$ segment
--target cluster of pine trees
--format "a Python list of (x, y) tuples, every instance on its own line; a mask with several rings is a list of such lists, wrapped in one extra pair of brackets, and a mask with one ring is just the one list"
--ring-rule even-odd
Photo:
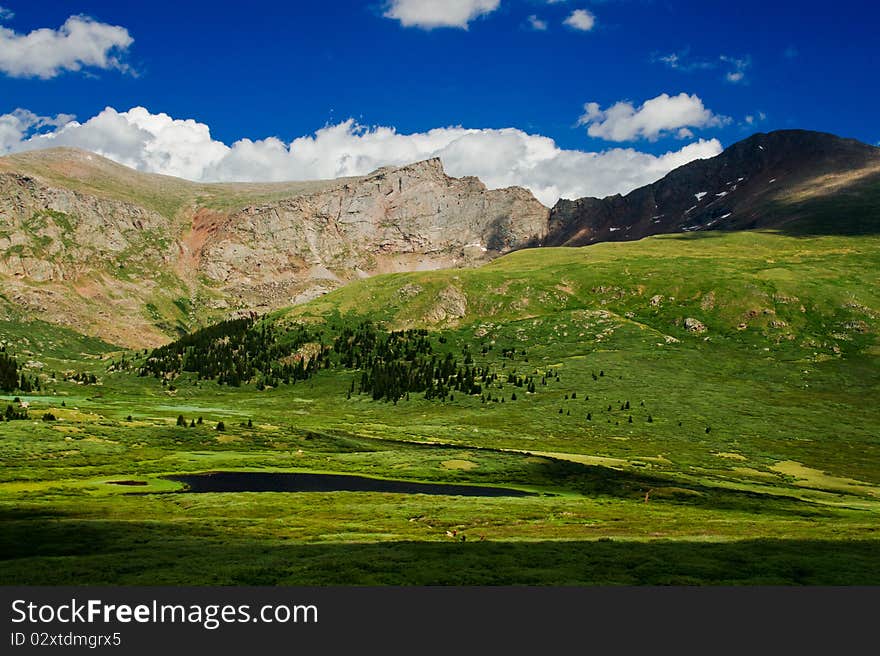
[(333, 343), (333, 350), (338, 356), (338, 361), (341, 366), (355, 369), (370, 368), (375, 358), (386, 361), (401, 360), (413, 361), (419, 356), (430, 355), (433, 351), (426, 329), (413, 329), (388, 333), (378, 329), (371, 321), (362, 321), (354, 328), (343, 326)]
[(515, 370), (513, 372), (509, 372), (507, 376), (507, 382), (519, 388), (524, 388), (531, 393), (535, 393), (536, 389), (534, 380), (534, 376), (522, 376), (517, 374)]
[(8, 404), (2, 419), (6, 421), (22, 420), (26, 420), (29, 418), (27, 409), (25, 408), (18, 410), (10, 404)]
[[(482, 395), (485, 388), (498, 381), (498, 374), (491, 372), (489, 367), (476, 365), (468, 347), (464, 346), (462, 363), (451, 353), (439, 354), (433, 349), (426, 329), (387, 332), (380, 330), (370, 322), (363, 322), (354, 328), (343, 328), (334, 343), (334, 352), (339, 353), (339, 364), (343, 367), (362, 370), (359, 385), (352, 381), (348, 394), (370, 394), (374, 400), (385, 400), (393, 402), (408, 398), (411, 393), (423, 393), (425, 399), (454, 400), (455, 391), (465, 395)], [(520, 387), (527, 387), (534, 392), (534, 381), (529, 377), (519, 376), (514, 372), (508, 376), (508, 381)], [(515, 354), (512, 349), (505, 357), (513, 358)]]
[(20, 370), (16, 359), (10, 355), (5, 351), (5, 347), (0, 347), (0, 391), (7, 392), (20, 391), (24, 393), (29, 393), (40, 388), (40, 382), (38, 377), (29, 378)]
[(353, 327), (343, 327), (334, 341), (333, 350), (338, 355), (338, 364), (345, 368), (362, 370), (359, 389), (352, 383), (348, 393), (370, 393), (375, 400), (384, 399), (395, 402), (413, 392), (426, 392), (426, 397), (445, 396), (448, 392), (437, 385), (438, 379), (449, 377), (453, 368), (451, 353), (441, 364), (434, 353), (426, 329), (386, 332), (378, 329), (372, 322), (364, 321)]
[(445, 400), (456, 390), (462, 391), (466, 389), (466, 393), (479, 393), (479, 386), (474, 386), (474, 371), (468, 366), (464, 372), (450, 352), (442, 358), (436, 355), (417, 355), (412, 360), (372, 358), (370, 368), (361, 372), (360, 393), (371, 393), (374, 400), (384, 399), (395, 402), (411, 393), (424, 393), (425, 398)]
[[(284, 334), (282, 340), (273, 324), (258, 321), (253, 317), (228, 320), (192, 333), (172, 343), (153, 350), (139, 369), (139, 376), (153, 375), (157, 378), (172, 378), (183, 372), (196, 373), (200, 380), (215, 380), (219, 383), (237, 387), (243, 384), (255, 383), (258, 389), (306, 380), (320, 369), (329, 365), (329, 347), (320, 342), (321, 334), (313, 334), (305, 325)], [(296, 355), (305, 345), (313, 345), (307, 354)]]
[(94, 373), (93, 374), (82, 372), (65, 375), (65, 381), (71, 381), (86, 385), (97, 384), (98, 380)]
[[(107, 369), (108, 373), (116, 371), (128, 371), (132, 369), (134, 363), (131, 358), (127, 358), (125, 354), (123, 354), (120, 360), (111, 362)], [(143, 355), (147, 356), (147, 351), (145, 350)]]
[[(347, 394), (370, 394), (374, 400), (397, 402), (413, 393), (423, 394), (425, 399), (454, 400), (454, 394), (483, 395), (485, 401), (494, 401), (490, 387), (502, 389), (505, 382), (534, 394), (536, 382), (534, 376), (517, 374), (515, 369), (502, 378), (488, 367), (476, 364), (468, 346), (464, 346), (461, 363), (452, 352), (436, 352), (425, 328), (388, 332), (369, 321), (331, 326), (331, 334), (336, 334), (330, 346), (323, 343), (323, 333), (301, 325), (282, 333), (272, 323), (249, 317), (229, 320), (195, 332), (149, 353), (140, 367), (139, 374), (169, 380), (184, 372), (193, 372), (200, 378), (234, 386), (253, 383), (259, 389), (308, 379), (321, 369), (335, 367), (361, 371), (360, 379), (352, 381)], [(504, 360), (513, 360), (526, 353), (504, 348)], [(483, 353), (492, 347), (482, 344)], [(441, 345), (447, 342), (442, 336), (438, 340)], [(121, 361), (116, 367), (123, 369), (125, 365)], [(516, 400), (515, 392), (509, 400)]]

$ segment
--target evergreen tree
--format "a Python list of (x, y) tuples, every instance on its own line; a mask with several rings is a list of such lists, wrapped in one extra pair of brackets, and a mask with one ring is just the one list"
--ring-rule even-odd
[(16, 359), (4, 352), (0, 352), (0, 391), (7, 392), (11, 392), (18, 388), (19, 377), (18, 376), (18, 365)]
[(4, 416), (5, 421), (24, 420), (28, 420), (28, 414), (26, 409), (17, 410), (11, 405), (7, 405), (7, 407)]

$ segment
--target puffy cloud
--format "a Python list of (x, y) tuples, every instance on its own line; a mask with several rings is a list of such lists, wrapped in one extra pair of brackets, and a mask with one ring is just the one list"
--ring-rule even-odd
[(588, 31), (592, 30), (595, 24), (595, 16), (587, 10), (583, 9), (576, 9), (562, 22), (566, 25), (576, 30), (583, 31)]
[(628, 101), (620, 101), (603, 111), (597, 102), (591, 102), (584, 105), (584, 112), (577, 124), (588, 126), (588, 135), (612, 141), (627, 141), (642, 139), (653, 141), (669, 133), (674, 133), (680, 138), (688, 138), (693, 136), (692, 128), (718, 127), (730, 123), (730, 118), (717, 115), (705, 107), (699, 96), (682, 93), (673, 97), (665, 93), (646, 101), (638, 108)]
[(14, 12), (4, 7), (0, 6), (0, 21), (11, 20), (15, 16)]
[(92, 151), (125, 165), (139, 170), (177, 176), (192, 180), (204, 179), (206, 167), (223, 158), (230, 150), (228, 146), (212, 139), (207, 125), (191, 120), (174, 119), (164, 113), (152, 114), (142, 106), (121, 113), (109, 107), (84, 123), (72, 121), (52, 132), (35, 135), (24, 141), (24, 148), (41, 148), (61, 146), (77, 147)]
[(42, 128), (56, 128), (64, 126), (75, 118), (72, 114), (60, 114), (55, 117), (39, 116), (30, 111), (22, 109), (17, 109), (11, 113), (0, 116), (0, 155), (23, 147), (22, 140), (25, 134), (33, 135), (38, 134)]
[(546, 31), (548, 28), (548, 23), (544, 20), (535, 15), (529, 15), (528, 20), (531, 28), (537, 31)]
[(385, 17), (397, 20), (405, 27), (417, 27), (430, 30), (436, 28), (446, 27), (466, 29), (472, 20), (495, 11), (500, 6), (500, 0), (444, 0), (440, 3), (436, 0), (390, 0), (386, 5)]
[(681, 149), (657, 156), (632, 149), (617, 148), (599, 152), (589, 152), (559, 149), (552, 139), (527, 134), (515, 129), (501, 130), (484, 130), (460, 138), (438, 153), (448, 173), (458, 176), (475, 175), (494, 188), (516, 185), (527, 187), (544, 204), (550, 206), (561, 197), (572, 199), (588, 196), (602, 197), (618, 193), (624, 194), (638, 187), (655, 181), (673, 169), (691, 161), (715, 156), (722, 151), (721, 144), (716, 140), (700, 140)]
[[(121, 58), (134, 40), (125, 28), (98, 22), (84, 16), (72, 16), (57, 30), (46, 28), (37, 29), (27, 34), (20, 34), (0, 24), (0, 72), (13, 77), (35, 77), (43, 79), (53, 78), (65, 71), (78, 71), (85, 67), (107, 69), (130, 70)], [(13, 15), (0, 7), (0, 19), (8, 19)]]
[(153, 114), (139, 106), (123, 113), (109, 107), (85, 122), (73, 121), (71, 116), (40, 117), (23, 110), (0, 116), (0, 153), (60, 146), (85, 148), (133, 168), (200, 181), (269, 181), (322, 179), (366, 174), (382, 166), (404, 164), (439, 156), (450, 176), (477, 176), (492, 189), (518, 185), (530, 189), (540, 201), (549, 206), (561, 197), (603, 196), (626, 192), (653, 181), (689, 161), (715, 156), (723, 150), (717, 140), (700, 140), (659, 156), (627, 148), (616, 148), (599, 152), (560, 149), (552, 139), (514, 129), (468, 129), (461, 127), (443, 127), (419, 133), (401, 134), (391, 127), (362, 127), (351, 119), (298, 138), (288, 144), (276, 138), (238, 141), (229, 146), (212, 138), (208, 125), (191, 120), (175, 119), (163, 113)]

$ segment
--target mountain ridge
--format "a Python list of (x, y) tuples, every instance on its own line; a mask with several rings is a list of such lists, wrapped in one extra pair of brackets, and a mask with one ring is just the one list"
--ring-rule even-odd
[(36, 316), (52, 322), (84, 327), (85, 331), (126, 345), (155, 344), (206, 321), (239, 311), (263, 311), (304, 301), (358, 278), (385, 272), (474, 265), (543, 237), (548, 210), (523, 188), (490, 190), (475, 177), (455, 178), (448, 176), (437, 158), (401, 167), (384, 167), (362, 177), (312, 182), (264, 183), (198, 183), (137, 172), (85, 151), (64, 149), (0, 157), (0, 279), (4, 279), (5, 314)]
[(874, 183), (880, 184), (880, 148), (827, 133), (799, 130), (782, 130), (768, 133), (757, 133), (728, 147), (716, 157), (693, 161), (674, 170), (656, 182), (636, 189), (625, 195), (559, 201), (551, 210), (547, 237), (538, 246), (581, 246), (604, 241), (628, 241), (655, 234), (716, 229), (749, 229), (778, 227), (796, 218), (793, 213), (782, 217), (774, 201), (803, 191), (802, 186), (829, 176), (860, 171)]
[(880, 234), (880, 149), (825, 133), (793, 130), (756, 134), (729, 147), (719, 156), (686, 164), (657, 181), (623, 195), (560, 201), (550, 210), (521, 187), (490, 190), (477, 177), (452, 178), (437, 157), (400, 167), (382, 167), (364, 176), (321, 181), (252, 183), (203, 183), (139, 172), (87, 151), (65, 148), (21, 153), (0, 158), (0, 319), (37, 318), (127, 346), (151, 346), (210, 322), (242, 312), (264, 312), (305, 302), (353, 281), (376, 274), (476, 266), (513, 251), (540, 246), (581, 246), (607, 241), (629, 241), (656, 234), (773, 228), (791, 234)]

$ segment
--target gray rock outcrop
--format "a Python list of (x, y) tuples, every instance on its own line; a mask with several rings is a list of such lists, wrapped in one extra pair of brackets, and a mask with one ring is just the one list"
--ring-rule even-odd
[(139, 173), (84, 152), (61, 149), (0, 159), (0, 278), (8, 311), (77, 327), (80, 331), (131, 346), (163, 342), (171, 334), (238, 311), (262, 311), (306, 301), (356, 279), (382, 273), (476, 265), (545, 238), (549, 211), (523, 188), (489, 190), (476, 177), (453, 178), (446, 175), (438, 158), (402, 167), (385, 167), (363, 177), (312, 183), (206, 185)]

